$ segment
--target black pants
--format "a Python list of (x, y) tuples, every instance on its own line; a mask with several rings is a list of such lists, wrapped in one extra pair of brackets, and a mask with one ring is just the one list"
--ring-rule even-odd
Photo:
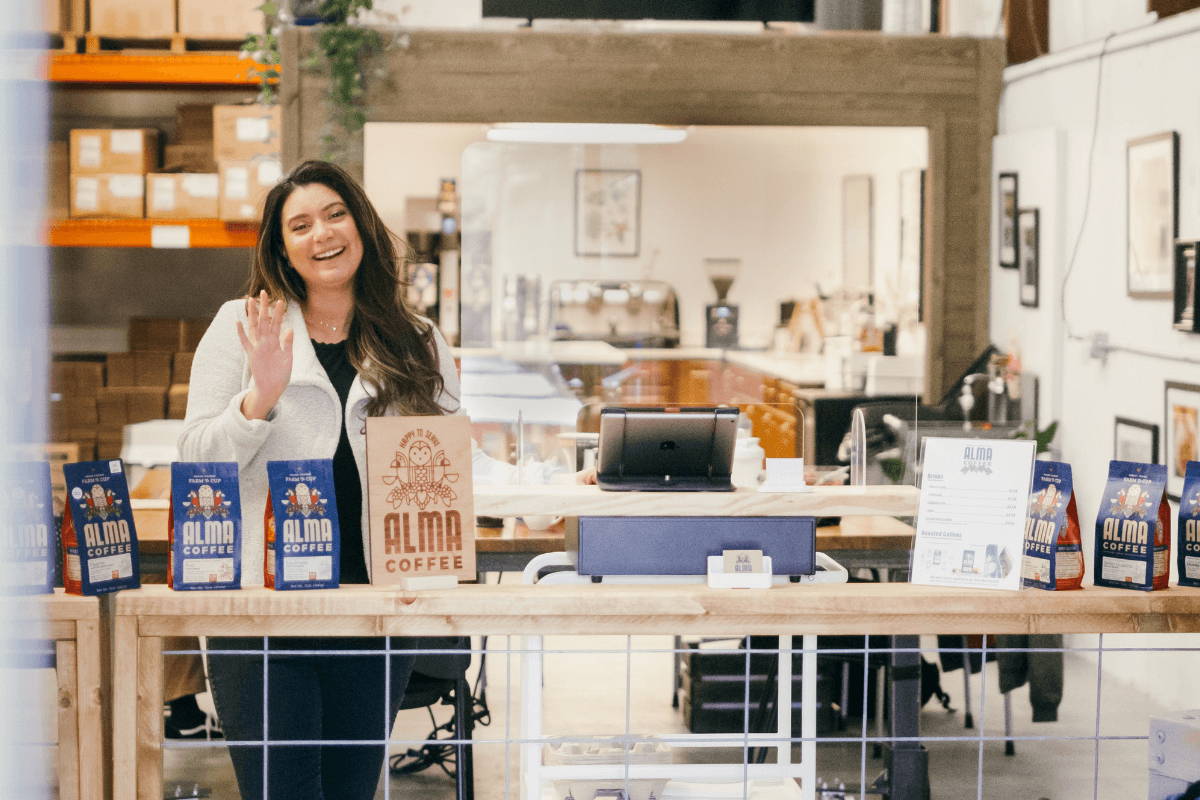
[[(209, 668), (215, 702), (229, 748), (241, 794), (245, 800), (371, 800), (375, 794), (387, 748), (381, 742), (388, 738), (412, 669), (413, 655), (392, 655), (387, 675), (385, 654), (343, 655), (286, 655), (285, 650), (384, 650), (385, 638), (337, 638), (303, 639), (270, 639), (266, 676), (268, 687), (268, 719), (265, 754), (268, 789), (263, 791), (264, 748), (260, 745), (236, 745), (240, 741), (264, 741), (263, 716), (263, 655), (209, 655)], [(262, 650), (262, 638), (210, 638), (209, 650)], [(372, 744), (291, 745), (289, 741), (348, 741), (371, 740)]]

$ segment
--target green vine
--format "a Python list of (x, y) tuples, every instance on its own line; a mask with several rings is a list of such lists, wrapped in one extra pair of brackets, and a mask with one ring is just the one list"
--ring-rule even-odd
[(316, 50), (305, 59), (303, 66), (311, 70), (325, 64), (329, 78), (329, 100), (332, 107), (332, 119), (343, 133), (327, 132), (321, 138), (328, 157), (335, 156), (350, 136), (361, 131), (366, 122), (365, 93), (363, 70), (365, 61), (384, 48), (385, 41), (380, 32), (352, 23), (360, 12), (373, 10), (373, 0), (324, 0), (320, 11), (325, 20), (318, 33)]
[(274, 104), (277, 100), (276, 84), (280, 77), (281, 50), (277, 32), (279, 9), (279, 0), (266, 0), (256, 8), (264, 15), (263, 33), (249, 33), (242, 44), (241, 55), (246, 58), (252, 58), (257, 65), (249, 70), (249, 75), (259, 82), (260, 88), (255, 102), (266, 105)]

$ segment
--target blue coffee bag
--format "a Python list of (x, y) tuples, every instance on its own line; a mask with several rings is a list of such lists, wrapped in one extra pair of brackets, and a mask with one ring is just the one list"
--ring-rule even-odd
[(269, 488), (264, 520), (265, 544), (265, 567), (264, 582), (267, 587), (280, 590), (337, 588), (339, 584), (340, 554), (340, 537), (331, 459), (314, 459), (295, 461), (270, 461), (267, 465)]
[(1095, 533), (1094, 580), (1095, 585), (1148, 591), (1167, 588), (1169, 578), (1170, 510), (1165, 495), (1167, 475), (1165, 465), (1112, 460), (1110, 464), (1108, 478), (1097, 517)]
[(1178, 517), (1178, 551), (1177, 555), (1178, 585), (1185, 586), (1200, 587), (1200, 461), (1187, 461), (1184, 482), (1180, 498)]
[(1083, 588), (1084, 564), (1077, 508), (1073, 492), (1072, 470), (1068, 463), (1038, 460), (1034, 462), (1032, 486), (1025, 531), (1025, 540), (1022, 572), (1024, 586), (1050, 590), (1070, 590)]
[(168, 585), (177, 590), (238, 589), (241, 585), (241, 556), (242, 522), (237, 464), (233, 462), (176, 462), (171, 465), (171, 501), (168, 525), (170, 561)]
[(123, 464), (120, 459), (102, 461), (82, 462), (63, 465), (67, 496), (61, 537), (64, 563), (63, 580), (66, 591), (74, 594), (93, 595), (140, 587), (137, 539)]
[(53, 592), (56, 543), (49, 466), (47, 462), (24, 462), (10, 465), (11, 477), (0, 525), (0, 592), (7, 594), (37, 594)]

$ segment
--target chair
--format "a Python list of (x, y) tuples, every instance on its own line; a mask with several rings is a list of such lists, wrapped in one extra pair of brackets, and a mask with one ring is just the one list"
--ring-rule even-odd
[[(400, 710), (428, 707), (440, 704), (453, 706), (454, 714), (448, 722), (436, 726), (427, 737), (429, 741), (418, 750), (409, 749), (406, 753), (389, 756), (389, 774), (408, 774), (437, 766), (455, 779), (455, 800), (474, 800), (472, 747), (465, 743), (472, 739), (475, 722), (488, 723), (489, 714), (483, 693), (477, 702), (466, 676), (470, 659), (468, 655), (418, 656), (401, 704)], [(467, 647), (469, 643), (459, 639), (442, 640), (441, 646), (451, 649)], [(460, 745), (436, 744), (440, 738), (460, 740)], [(426, 639), (421, 642), (420, 647), (434, 646)]]

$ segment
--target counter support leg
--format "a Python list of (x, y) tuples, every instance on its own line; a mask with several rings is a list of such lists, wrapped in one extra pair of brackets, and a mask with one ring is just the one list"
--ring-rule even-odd
[[(919, 735), (921, 655), (915, 650), (919, 645), (919, 636), (897, 636), (893, 638), (893, 648), (911, 648), (913, 652), (893, 653), (891, 660), (893, 681), (891, 703), (892, 737), (914, 739)], [(890, 800), (927, 800), (929, 796), (928, 765), (928, 752), (916, 741), (895, 741), (888, 744), (885, 759), (891, 791)]]
[(540, 773), (542, 744), (529, 741), (542, 738), (542, 700), (543, 638), (539, 636), (528, 636), (523, 639), (523, 652), (521, 656), (521, 718), (520, 735), (522, 740), (520, 761), (521, 767), (520, 779), (521, 797), (525, 800), (540, 800), (542, 792)]
[[(801, 703), (801, 744), (800, 785), (804, 800), (816, 797), (816, 781), (817, 691), (818, 678), (817, 659), (817, 635), (805, 635), (800, 638), (802, 650)], [(782, 691), (778, 715), (781, 720), (787, 720), (790, 726), (791, 712), (791, 702), (790, 691), (785, 695)], [(786, 686), (790, 688), (792, 683), (790, 666), (792, 657), (790, 653), (781, 656), (789, 666)], [(781, 637), (781, 642), (786, 641), (790, 651), (793, 638)], [(781, 757), (781, 764), (787, 764)], [(781, 686), (785, 685), (781, 677)]]

